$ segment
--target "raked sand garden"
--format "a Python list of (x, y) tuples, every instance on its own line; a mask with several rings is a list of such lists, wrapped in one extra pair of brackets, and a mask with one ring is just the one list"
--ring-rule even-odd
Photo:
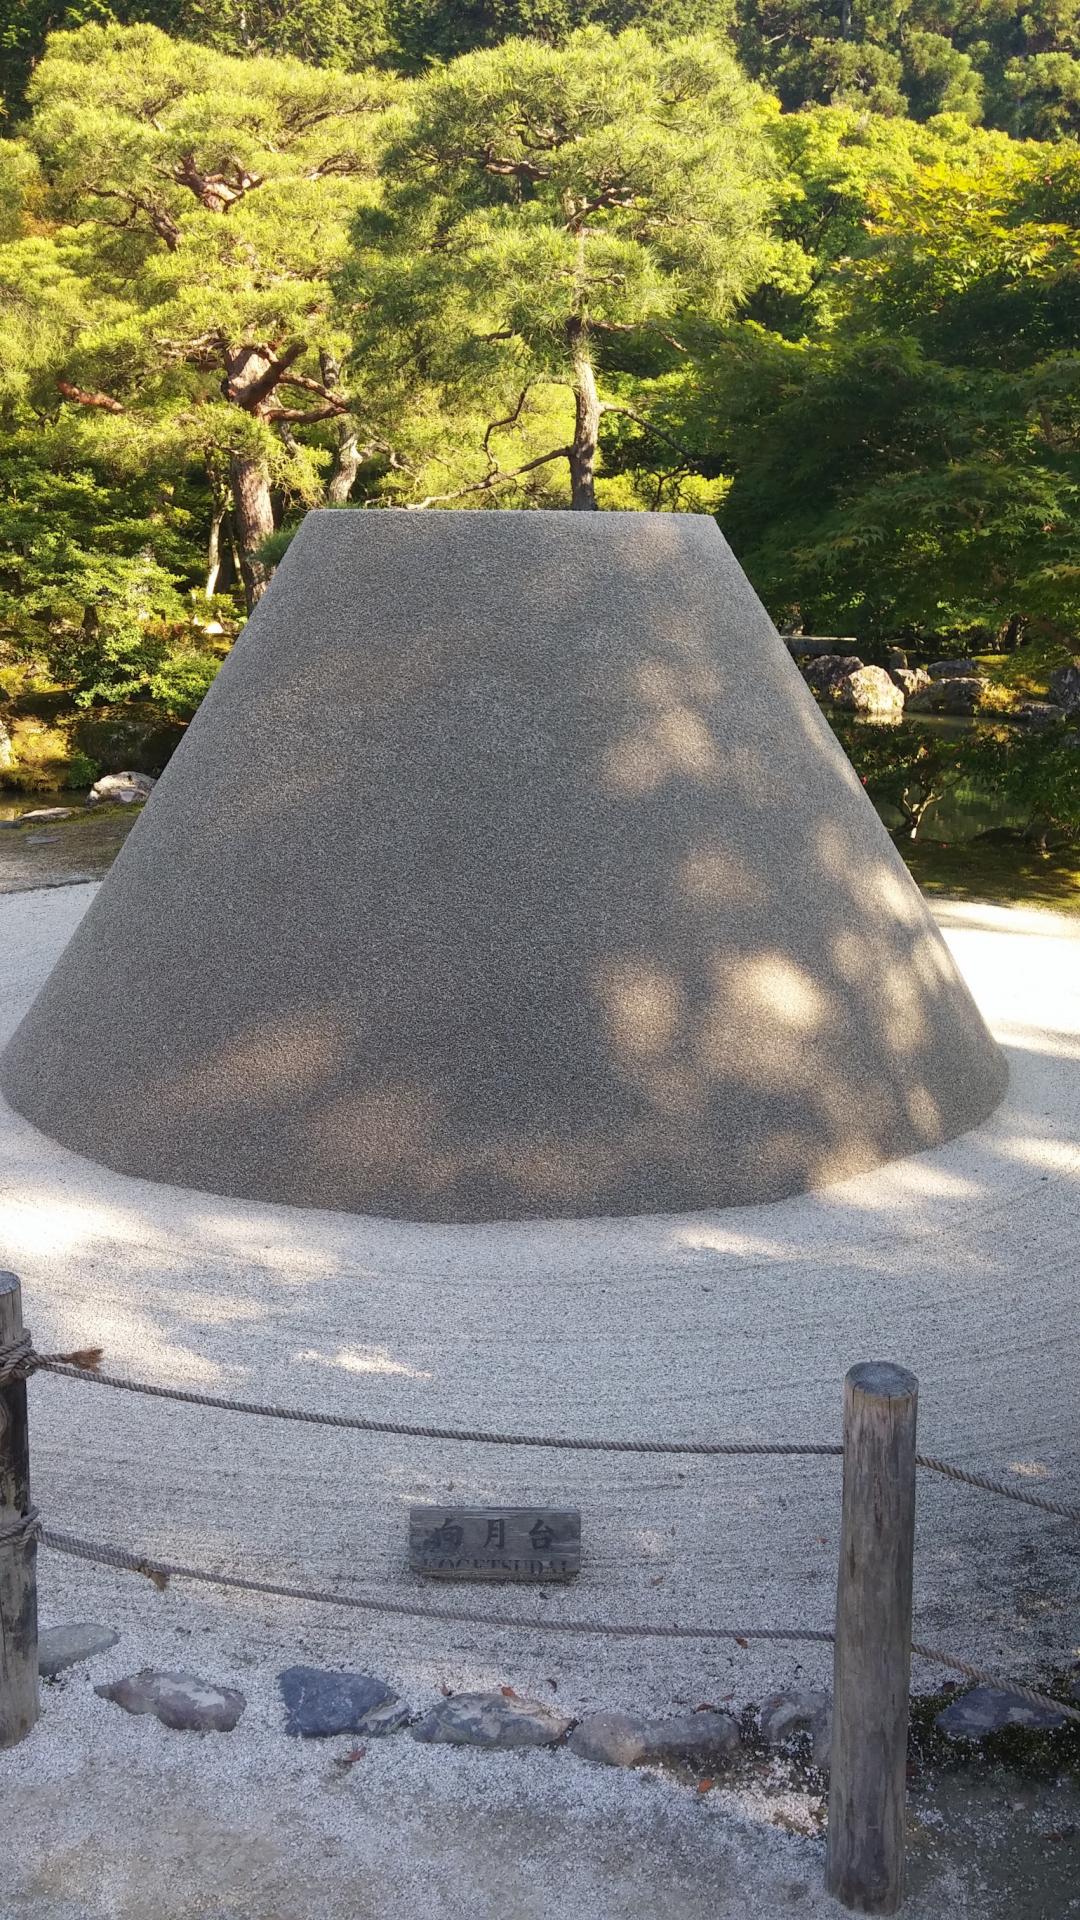
[[(276, 1675), (297, 1663), (373, 1673), (420, 1714), (460, 1691), (509, 1689), (573, 1720), (603, 1708), (670, 1716), (708, 1703), (735, 1714), (781, 1688), (827, 1688), (830, 1650), (812, 1645), (615, 1639), (544, 1631), (560, 1619), (818, 1627), (832, 1624), (839, 1499), (838, 1462), (564, 1454), (336, 1432), (183, 1407), (45, 1377), (30, 1385), (34, 1493), (48, 1526), (219, 1572), (519, 1618), (518, 1628), (415, 1620), (138, 1578), (40, 1552), (42, 1622), (97, 1621), (120, 1633), (116, 1646), (46, 1685), (40, 1727), (1, 1762), (12, 1836), (4, 1914), (71, 1920), (200, 1915), (447, 1915), (728, 1916), (821, 1912), (821, 1782), (770, 1766), (719, 1768), (712, 1787), (662, 1771), (600, 1767), (568, 1752), (480, 1753), (392, 1738), (287, 1739)], [(111, 1371), (223, 1395), (425, 1425), (641, 1437), (835, 1440), (844, 1370), (857, 1359), (893, 1358), (919, 1375), (921, 1448), (1066, 1500), (1078, 1482), (1076, 1250), (1080, 1203), (1080, 927), (1036, 911), (941, 903), (937, 918), (1010, 1067), (1009, 1094), (989, 1122), (948, 1145), (807, 1197), (711, 1214), (490, 1226), (420, 1226), (218, 1198), (117, 1176), (60, 1148), (5, 1109), (1, 1233), (39, 1349), (102, 1344)], [(1003, 1675), (1036, 1680), (1063, 1673), (1080, 1648), (1076, 1534), (1061, 1522), (924, 1476), (919, 1483), (915, 1636)], [(1071, 1912), (1047, 1887), (1063, 1849), (1034, 1841), (1069, 1828), (1069, 1788), (1045, 1783), (1032, 1802), (991, 1784), (945, 1812), (914, 1795), (913, 1916)], [(424, 1588), (405, 1568), (408, 1505), (451, 1500), (580, 1507), (584, 1570), (569, 1589)], [(4, 1033), (15, 1024), (91, 899), (93, 887), (59, 887), (0, 900)], [(94, 1686), (146, 1667), (186, 1671), (245, 1695), (244, 1712), (230, 1735), (175, 1732), (97, 1697)], [(941, 1671), (915, 1665), (915, 1690), (940, 1688)]]

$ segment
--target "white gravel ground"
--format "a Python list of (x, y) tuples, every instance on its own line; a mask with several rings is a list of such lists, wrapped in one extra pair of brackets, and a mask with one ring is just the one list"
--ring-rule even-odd
[[(348, 1770), (334, 1764), (351, 1743), (286, 1743), (272, 1689), (277, 1667), (298, 1659), (371, 1668), (426, 1705), (440, 1688), (509, 1684), (581, 1712), (597, 1704), (656, 1707), (759, 1698), (775, 1684), (828, 1682), (828, 1659), (810, 1647), (733, 1648), (543, 1633), (559, 1616), (739, 1624), (831, 1624), (840, 1479), (835, 1462), (680, 1461), (392, 1441), (213, 1414), (43, 1378), (31, 1386), (35, 1494), (50, 1524), (227, 1571), (416, 1596), (402, 1565), (407, 1505), (416, 1498), (571, 1503), (582, 1507), (586, 1569), (573, 1591), (434, 1594), (538, 1623), (515, 1630), (398, 1621), (180, 1586), (160, 1596), (144, 1581), (41, 1555), (42, 1620), (100, 1619), (122, 1630), (120, 1646), (46, 1691), (45, 1719), (28, 1744), (1, 1761), (13, 1877), (0, 1914), (58, 1920), (400, 1915), (687, 1919), (819, 1912), (820, 1842), (785, 1830), (813, 1823), (813, 1805), (747, 1788), (699, 1795), (659, 1779), (593, 1770), (568, 1755), (478, 1756), (388, 1740)], [(814, 1196), (710, 1215), (496, 1227), (420, 1227), (238, 1202), (129, 1180), (69, 1154), (4, 1110), (0, 1260), (23, 1274), (28, 1319), (40, 1346), (103, 1343), (112, 1369), (213, 1391), (419, 1422), (589, 1433), (811, 1439), (836, 1437), (843, 1370), (862, 1357), (894, 1357), (920, 1375), (922, 1448), (1074, 1499), (1080, 1486), (1076, 1290), (1080, 1212), (1080, 924), (1040, 913), (954, 905), (938, 915), (963, 971), (1011, 1061), (1011, 1092), (993, 1120), (956, 1143)], [(1080, 1651), (1076, 1531), (1003, 1502), (927, 1480), (921, 1483), (916, 1606), (920, 1638), (1003, 1671), (1036, 1676)], [(142, 1665), (181, 1666), (244, 1689), (251, 1703), (235, 1734), (201, 1739), (130, 1719), (93, 1696), (92, 1681)], [(82, 886), (0, 899), (3, 1031), (14, 1024), (92, 895)], [(989, 1914), (974, 1874), (927, 1857), (913, 1916)]]

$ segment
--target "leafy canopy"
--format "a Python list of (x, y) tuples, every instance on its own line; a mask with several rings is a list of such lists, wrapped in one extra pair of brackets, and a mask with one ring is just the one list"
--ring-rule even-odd
[[(422, 484), (434, 459), (442, 463), (441, 496), (465, 487), (487, 492), (515, 472), (559, 459), (569, 436), (573, 397), (583, 392), (583, 365), (603, 383), (642, 338), (681, 350), (674, 331), (691, 312), (728, 313), (776, 260), (767, 225), (774, 190), (765, 130), (775, 110), (742, 76), (724, 46), (705, 38), (658, 46), (640, 31), (613, 36), (586, 28), (556, 48), (525, 40), (463, 58), (419, 84), (397, 122), (381, 158), (382, 199), (354, 219), (352, 256), (337, 282), (353, 324), (352, 379), (395, 443), (406, 447)], [(514, 442), (521, 458), (507, 466), (504, 448)]]

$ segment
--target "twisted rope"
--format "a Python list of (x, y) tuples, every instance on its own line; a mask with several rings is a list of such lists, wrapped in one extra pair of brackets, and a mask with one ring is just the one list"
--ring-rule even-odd
[(31, 1504), (25, 1514), (0, 1515), (0, 1549), (25, 1545), (41, 1537), (40, 1515), (37, 1507)]
[(90, 1377), (99, 1365), (104, 1350), (100, 1348), (79, 1349), (68, 1353), (40, 1354), (34, 1349), (31, 1334), (25, 1330), (11, 1342), (0, 1346), (0, 1388), (13, 1382), (24, 1382), (40, 1370), (66, 1371), (80, 1378)]
[(916, 1455), (916, 1464), (922, 1468), (942, 1475), (956, 1482), (996, 1494), (1011, 1500), (1075, 1522), (1080, 1522), (1080, 1508), (1066, 1503), (1050, 1500), (1009, 1485), (989, 1476), (970, 1472), (935, 1458)]
[[(830, 1630), (666, 1625), (651, 1623), (609, 1623), (589, 1618), (529, 1620), (517, 1614), (478, 1614), (466, 1608), (421, 1606), (410, 1602), (377, 1599), (215, 1573), (136, 1554), (114, 1544), (85, 1540), (66, 1533), (43, 1529), (40, 1540), (50, 1549), (85, 1561), (144, 1574), (162, 1591), (171, 1578), (224, 1588), (329, 1605), (382, 1615), (543, 1633), (570, 1633), (625, 1638), (726, 1641), (745, 1646), (749, 1641), (834, 1644), (836, 1635)], [(1080, 1722), (1080, 1711), (1019, 1682), (999, 1678), (941, 1652), (913, 1643), (912, 1654), (977, 1681), (1012, 1693), (1036, 1705), (1058, 1711), (1072, 1722)]]
[(829, 1631), (780, 1628), (732, 1628), (692, 1625), (686, 1626), (643, 1623), (609, 1623), (593, 1619), (529, 1620), (518, 1614), (480, 1614), (460, 1607), (430, 1607), (404, 1601), (384, 1600), (215, 1573), (135, 1554), (114, 1544), (83, 1540), (67, 1533), (44, 1530), (41, 1536), (43, 1544), (55, 1551), (92, 1562), (144, 1574), (160, 1587), (172, 1578), (255, 1593), (332, 1605), (352, 1610), (409, 1618), (533, 1631), (608, 1635), (623, 1638), (705, 1639), (740, 1642), (755, 1640), (833, 1643), (834, 1635)]
[(137, 1394), (248, 1415), (386, 1435), (505, 1446), (591, 1452), (682, 1455), (831, 1456), (843, 1453), (839, 1444), (675, 1441), (552, 1436), (439, 1427), (373, 1420), (360, 1416), (329, 1413), (232, 1399), (123, 1378), (88, 1367), (75, 1356), (35, 1356), (31, 1371), (42, 1370), (83, 1381)]
[(1037, 1690), (1012, 1680), (1003, 1680), (972, 1665), (912, 1642), (912, 1655), (959, 1673), (977, 1683), (1014, 1694), (1035, 1706), (1053, 1709), (1075, 1723), (1080, 1723), (1080, 1710)]
[[(37, 1354), (28, 1334), (0, 1351), (0, 1384), (44, 1371), (125, 1392), (241, 1414), (362, 1432), (454, 1442), (568, 1451), (713, 1457), (840, 1457), (844, 1451), (840, 1443), (772, 1443), (748, 1441), (675, 1441), (525, 1434), (371, 1420), (362, 1416), (330, 1413), (233, 1399), (115, 1376), (100, 1370), (101, 1349), (91, 1348), (64, 1354)], [(916, 1465), (954, 1481), (1080, 1524), (1080, 1507), (1037, 1495), (982, 1474), (971, 1472), (937, 1458), (916, 1454)]]

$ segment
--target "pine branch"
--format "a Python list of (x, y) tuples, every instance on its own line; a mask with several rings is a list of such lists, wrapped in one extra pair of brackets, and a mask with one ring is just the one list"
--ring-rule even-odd
[(527, 396), (531, 388), (532, 382), (526, 382), (510, 415), (489, 423), (484, 434), (482, 444), (484, 453), (493, 467), (496, 463), (490, 451), (490, 439), (492, 434), (499, 430), (513, 426), (519, 418)]
[(58, 391), (64, 398), (83, 406), (118, 414), (124, 413), (126, 409), (123, 403), (106, 394), (82, 389), (62, 379), (58, 379), (56, 383)]
[(452, 492), (436, 495), (430, 495), (417, 502), (408, 503), (409, 510), (418, 510), (463, 498), (475, 493), (493, 490), (497, 486), (507, 483), (554, 460), (570, 458), (572, 449), (566, 445), (536, 457), (514, 470), (505, 472), (496, 468), (483, 479)]
[(679, 454), (681, 458), (693, 467), (700, 465), (702, 456), (696, 454), (686, 448), (671, 435), (627, 406), (617, 403), (601, 402), (600, 407), (601, 414), (612, 413), (621, 415), (631, 420), (646, 432), (663, 441)]

